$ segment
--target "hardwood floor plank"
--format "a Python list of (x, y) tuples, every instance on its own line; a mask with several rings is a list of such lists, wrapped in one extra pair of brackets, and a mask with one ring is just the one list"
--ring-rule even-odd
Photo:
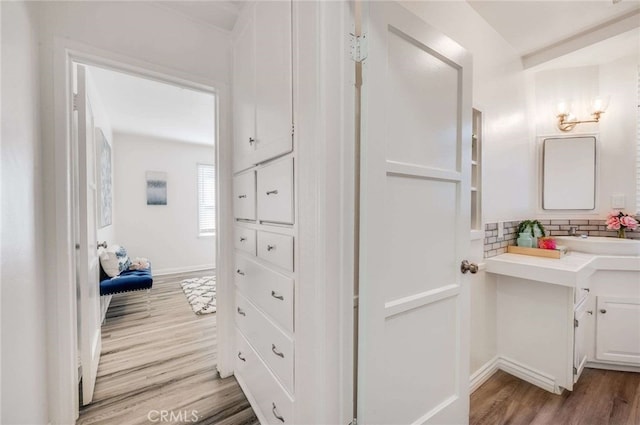
[[(217, 323), (215, 314), (198, 316), (194, 314), (180, 286), (180, 280), (215, 274), (212, 270), (201, 272), (155, 277), (149, 299), (145, 291), (114, 295), (102, 328), (102, 350), (93, 402), (81, 409), (77, 424), (134, 425), (156, 423), (199, 423), (215, 425), (253, 425), (259, 422), (234, 377), (221, 379), (216, 371), (217, 351)], [(150, 298), (150, 312), (146, 307)]]
[(470, 424), (475, 425), (529, 424), (534, 425), (640, 425), (640, 374), (636, 373), (593, 369), (585, 369), (573, 392), (565, 391), (560, 395), (550, 393), (501, 371), (497, 372), (471, 395)]

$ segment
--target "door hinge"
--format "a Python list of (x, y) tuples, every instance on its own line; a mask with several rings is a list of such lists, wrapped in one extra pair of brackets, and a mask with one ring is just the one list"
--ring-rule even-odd
[(291, 131), (291, 135), (294, 136), (295, 130), (295, 126), (296, 125), (292, 124)]
[(367, 58), (368, 54), (367, 35), (365, 34), (358, 36), (354, 34), (350, 34), (351, 54), (352, 60), (356, 62), (363, 62)]
[(578, 319), (574, 319), (574, 326), (575, 328), (579, 327), (579, 321)]
[(577, 375), (578, 371), (576, 367), (574, 365), (573, 370), (573, 374), (576, 375)]
[(72, 105), (73, 111), (78, 111), (78, 94), (74, 93), (73, 94), (72, 101)]

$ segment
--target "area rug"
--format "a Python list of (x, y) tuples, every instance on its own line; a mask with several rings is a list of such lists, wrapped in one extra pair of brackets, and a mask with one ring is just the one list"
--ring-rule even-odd
[(215, 276), (205, 276), (207, 277), (192, 278), (181, 281), (181, 285), (186, 297), (196, 315), (200, 315), (212, 313), (216, 312), (216, 280)]

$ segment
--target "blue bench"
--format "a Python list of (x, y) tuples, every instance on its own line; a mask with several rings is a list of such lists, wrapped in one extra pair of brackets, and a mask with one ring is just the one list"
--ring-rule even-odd
[(151, 267), (141, 270), (127, 270), (120, 273), (120, 275), (113, 277), (109, 277), (100, 266), (100, 295), (104, 296), (128, 292), (143, 290), (147, 290), (147, 311), (150, 316), (150, 292), (153, 282)]

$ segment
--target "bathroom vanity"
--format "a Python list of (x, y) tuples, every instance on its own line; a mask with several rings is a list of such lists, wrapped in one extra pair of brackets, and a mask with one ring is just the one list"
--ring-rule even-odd
[[(570, 253), (561, 259), (552, 259), (513, 254), (504, 254), (486, 260), (487, 272), (497, 274), (497, 339), (498, 367), (520, 378), (549, 391), (560, 394), (563, 389), (572, 390), (585, 366), (599, 368), (640, 372), (640, 254), (640, 241), (617, 241), (611, 238), (563, 238), (558, 242), (569, 247)], [(573, 250), (579, 248), (589, 252)]]

